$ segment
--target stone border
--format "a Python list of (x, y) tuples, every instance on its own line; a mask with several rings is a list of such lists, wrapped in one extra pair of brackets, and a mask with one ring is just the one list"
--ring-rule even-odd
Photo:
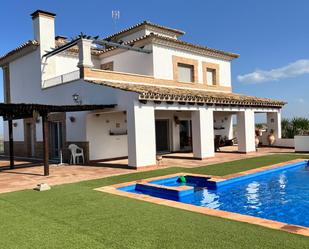
[(107, 186), (102, 187), (94, 189), (94, 190), (117, 195), (120, 196), (132, 198), (148, 202), (166, 206), (173, 207), (189, 211), (222, 218), (258, 225), (269, 228), (282, 231), (305, 236), (309, 236), (309, 227), (300, 226), (262, 218), (237, 213), (213, 209), (179, 202), (160, 198), (154, 197), (148, 195), (131, 193), (120, 190), (118, 188), (138, 183), (143, 183), (159, 179), (172, 177), (182, 175), (191, 175), (205, 177), (211, 177), (211, 180), (218, 182), (230, 179), (237, 177), (259, 172), (270, 169), (284, 166), (288, 164), (300, 162), (306, 159), (296, 159), (294, 160), (288, 161), (268, 166), (258, 168), (234, 174), (230, 174), (223, 177), (207, 175), (186, 173), (178, 173), (155, 177), (134, 181), (128, 182)]

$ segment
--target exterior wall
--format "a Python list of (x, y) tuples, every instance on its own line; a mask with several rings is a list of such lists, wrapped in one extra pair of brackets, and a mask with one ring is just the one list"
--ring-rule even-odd
[(309, 136), (296, 136), (294, 137), (295, 141), (295, 152), (309, 152)]
[(213, 157), (214, 155), (214, 141), (213, 118), (213, 110), (210, 108), (203, 108), (195, 112), (194, 110), (192, 113), (192, 119), (193, 151), (193, 155), (195, 158), (202, 159), (209, 157)]
[(137, 31), (130, 34), (124, 36), (117, 40), (121, 40), (125, 42), (128, 41), (130, 41), (137, 38), (142, 37), (149, 34), (153, 33), (158, 35), (167, 37), (177, 39), (176, 35), (174, 35), (168, 32), (164, 32), (163, 30), (147, 28), (142, 29), (138, 30)]
[[(295, 143), (294, 138), (276, 138), (276, 139), (273, 145), (272, 146), (278, 147), (293, 148), (295, 147)], [(262, 145), (267, 146), (269, 145), (268, 138), (269, 133), (265, 132), (263, 132), (261, 137), (259, 137), (259, 139), (262, 144)]]
[(145, 36), (147, 33), (145, 29), (141, 29), (143, 30), (139, 30), (135, 32), (122, 37), (119, 40), (125, 41), (124, 42), (133, 40), (134, 39)]
[(219, 77), (220, 79), (219, 86), (231, 87), (231, 69), (230, 62), (196, 54), (161, 46), (159, 45), (153, 45), (153, 74), (155, 78), (173, 80), (173, 66), (172, 59), (173, 55), (175, 56), (184, 57), (189, 59), (198, 60), (198, 78), (197, 82), (203, 85), (203, 73), (202, 62), (207, 62), (217, 64), (219, 64), (220, 69), (220, 73)]
[(242, 112), (238, 112), (237, 115), (237, 133), (238, 147), (238, 151), (245, 153), (252, 152), (256, 150), (255, 145), (255, 125), (254, 112), (249, 109)]
[(227, 112), (214, 112), (214, 135), (220, 135), (223, 137), (227, 137), (227, 139), (232, 139), (233, 137), (233, 125), (232, 114)]
[(128, 141), (128, 165), (132, 167), (151, 166), (156, 165), (156, 155), (155, 124), (154, 105), (148, 104), (144, 105), (135, 100), (128, 105), (127, 112)]
[(55, 56), (56, 64), (56, 70), (55, 77), (60, 75), (68, 73), (80, 69), (77, 67), (78, 61), (78, 55), (74, 55), (62, 54), (61, 53)]
[[(142, 53), (134, 51), (128, 50), (127, 51), (111, 56), (104, 58), (102, 56), (101, 64), (113, 61), (113, 70), (116, 71), (130, 73), (146, 75), (153, 75), (153, 57), (152, 53), (150, 54)], [(150, 46), (146, 46), (145, 48), (150, 49)]]
[[(128, 156), (127, 134), (122, 134), (127, 132), (126, 116), (125, 112), (117, 112), (113, 113), (109, 113), (87, 114), (87, 141), (89, 141), (90, 160), (96, 160), (114, 158), (120, 157), (124, 157)], [(111, 135), (110, 132), (115, 133), (121, 133), (121, 135)]]
[(293, 138), (289, 139), (287, 139), (279, 138), (275, 140), (274, 146), (283, 147), (290, 148), (294, 148), (295, 146), (295, 140)]

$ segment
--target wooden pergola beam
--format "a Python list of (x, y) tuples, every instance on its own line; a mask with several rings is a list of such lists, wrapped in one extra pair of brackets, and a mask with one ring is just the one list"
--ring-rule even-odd
[(43, 140), (43, 153), (44, 171), (44, 176), (48, 176), (49, 174), (49, 134), (48, 120), (47, 114), (43, 114), (45, 115), (42, 115), (42, 122)]
[(9, 120), (8, 120), (9, 136), (9, 152), (10, 164), (10, 168), (13, 169), (14, 169), (14, 151), (13, 134), (13, 123), (11, 119)]

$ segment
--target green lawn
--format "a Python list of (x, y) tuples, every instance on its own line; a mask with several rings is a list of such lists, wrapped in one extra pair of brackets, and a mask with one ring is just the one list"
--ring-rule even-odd
[(287, 154), (262, 157), (237, 161), (192, 169), (186, 169), (178, 167), (148, 172), (143, 172), (53, 187), (51, 191), (43, 192), (38, 192), (30, 190), (22, 191), (0, 195), (0, 248), (16, 248), (20, 249), (33, 248), (161, 248), (260, 248), (298, 248), (309, 248), (309, 238), (269, 229), (262, 227), (186, 211), (95, 191), (92, 188), (133, 180), (183, 171), (189, 172), (222, 175), (241, 171), (298, 158), (300, 156)]

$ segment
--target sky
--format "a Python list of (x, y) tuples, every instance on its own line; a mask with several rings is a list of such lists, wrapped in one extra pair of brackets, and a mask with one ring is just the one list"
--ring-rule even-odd
[[(147, 20), (166, 26), (183, 30), (187, 33), (180, 39), (190, 42), (240, 54), (240, 58), (236, 59), (232, 62), (232, 84), (234, 92), (263, 97), (275, 98), (289, 102), (282, 110), (283, 117), (290, 118), (297, 116), (309, 117), (308, 107), (309, 99), (305, 97), (309, 94), (309, 34), (308, 30), (309, 22), (309, 1), (301, 0), (260, 0), (256, 1), (240, 0), (223, 0), (209, 1), (185, 0), (169, 1), (158, 0), (136, 1), (114, 0), (104, 1), (100, 0), (74, 1), (46, 0), (42, 1), (36, 0), (19, 1), (15, 0), (1, 0), (0, 15), (1, 30), (0, 35), (0, 55), (4, 54), (24, 42), (33, 38), (31, 14), (35, 10), (40, 9), (56, 13), (56, 34), (72, 37), (82, 32), (90, 35), (103, 37), (142, 21)], [(112, 19), (112, 10), (120, 10), (120, 18), (115, 24)], [(0, 99), (3, 100), (3, 91), (1, 86), (0, 91)], [(0, 76), (0, 83), (2, 87), (2, 70)]]

